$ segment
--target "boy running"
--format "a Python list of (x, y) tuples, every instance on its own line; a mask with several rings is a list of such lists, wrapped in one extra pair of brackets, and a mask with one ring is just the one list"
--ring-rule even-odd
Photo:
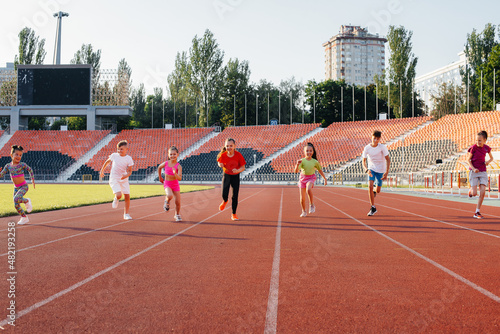
[[(367, 215), (370, 216), (374, 215), (377, 211), (375, 204), (375, 197), (377, 193), (380, 193), (382, 185), (382, 181), (386, 179), (390, 168), (390, 159), (388, 150), (386, 146), (380, 143), (381, 137), (381, 131), (375, 130), (372, 136), (372, 142), (365, 147), (362, 154), (362, 162), (365, 173), (368, 173), (369, 177), (369, 196), (371, 207)], [(374, 180), (377, 186), (376, 191), (374, 191)], [(368, 161), (368, 167), (367, 164), (367, 159)]]
[(111, 163), (112, 165), (109, 180), (109, 184), (115, 196), (115, 197), (112, 203), (112, 208), (118, 208), (119, 199), (124, 195), (125, 205), (123, 218), (126, 220), (130, 220), (133, 218), (129, 215), (130, 199), (130, 188), (128, 178), (132, 173), (132, 167), (134, 163), (131, 157), (127, 154), (128, 148), (128, 144), (126, 140), (122, 140), (117, 145), (117, 153), (112, 153), (101, 168), (100, 175), (101, 179), (103, 177), (105, 168)]
[[(480, 131), (477, 135), (476, 143), (468, 149), (468, 163), (470, 168), (469, 175), (469, 179), (471, 188), (469, 190), (469, 198), (477, 195), (477, 187), (479, 184), (480, 191), (476, 211), (472, 218), (481, 219), (483, 218), (480, 211), (485, 195), (485, 189), (488, 184), (487, 165), (494, 160), (491, 152), (491, 148), (487, 145), (485, 143), (487, 139), (487, 131)], [(485, 161), (486, 154), (489, 154), (489, 160)]]

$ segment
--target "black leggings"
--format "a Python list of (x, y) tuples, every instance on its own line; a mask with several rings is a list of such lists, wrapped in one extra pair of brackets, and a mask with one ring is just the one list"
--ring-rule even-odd
[(226, 201), (227, 203), (228, 199), (230, 186), (233, 188), (232, 201), (232, 213), (236, 215), (236, 211), (238, 204), (238, 198), (240, 183), (240, 175), (238, 174), (234, 175), (230, 175), (225, 173), (223, 174), (222, 185), (222, 197), (225, 203)]

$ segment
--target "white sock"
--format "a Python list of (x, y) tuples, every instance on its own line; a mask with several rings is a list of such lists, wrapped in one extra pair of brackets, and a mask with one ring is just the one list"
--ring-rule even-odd
[(478, 213), (480, 211), (477, 207), (476, 209), (476, 213)]

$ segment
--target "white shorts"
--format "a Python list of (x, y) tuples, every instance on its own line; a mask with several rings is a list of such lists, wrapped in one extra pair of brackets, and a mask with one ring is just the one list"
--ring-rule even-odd
[(130, 188), (128, 180), (128, 178), (124, 180), (116, 179), (111, 179), (109, 180), (109, 184), (114, 194), (120, 192), (123, 194), (130, 194)]
[(475, 173), (474, 171), (470, 170), (469, 173), (469, 181), (471, 186), (483, 185), (488, 186), (488, 177), (487, 172), (481, 172)]

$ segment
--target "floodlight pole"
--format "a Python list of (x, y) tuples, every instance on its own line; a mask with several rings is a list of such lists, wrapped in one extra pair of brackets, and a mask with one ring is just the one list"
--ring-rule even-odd
[(60, 64), (61, 52), (61, 41), (62, 21), (62, 17), (67, 17), (70, 15), (67, 13), (59, 11), (58, 13), (54, 13), (52, 17), (57, 17), (56, 37), (55, 42), (54, 52), (53, 63), (54, 65), (58, 65)]

